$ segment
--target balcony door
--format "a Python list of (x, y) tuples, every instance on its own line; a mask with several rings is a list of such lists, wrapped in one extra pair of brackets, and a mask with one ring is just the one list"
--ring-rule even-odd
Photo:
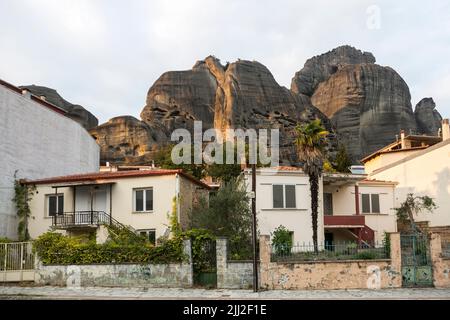
[[(93, 211), (100, 211), (109, 212), (107, 202), (108, 199), (107, 194), (107, 190), (106, 186), (90, 187), (92, 186), (82, 186), (76, 188), (76, 211), (91, 211), (91, 207)], [(90, 205), (92, 201), (92, 206)]]

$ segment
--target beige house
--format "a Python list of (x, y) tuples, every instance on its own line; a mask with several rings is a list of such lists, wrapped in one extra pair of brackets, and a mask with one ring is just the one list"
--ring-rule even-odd
[(25, 183), (36, 186), (36, 193), (30, 202), (31, 216), (29, 223), (30, 237), (35, 238), (51, 229), (61, 230), (71, 235), (89, 232), (102, 232), (100, 226), (106, 224), (118, 224), (129, 226), (140, 234), (146, 235), (153, 242), (160, 237), (168, 234), (169, 216), (176, 206), (178, 220), (184, 228), (188, 222), (188, 214), (193, 202), (201, 195), (207, 193), (209, 189), (207, 185), (179, 170), (147, 169), (140, 168), (136, 170), (106, 171), (87, 174), (73, 175), (27, 181)]
[[(368, 180), (365, 175), (355, 174), (324, 174), (320, 182), (319, 189), (318, 240), (320, 244), (347, 241), (364, 242), (370, 245), (381, 243), (384, 232), (396, 232), (396, 221), (394, 209), (394, 198), (395, 182)], [(291, 167), (277, 167), (275, 168), (258, 168), (256, 174), (256, 205), (259, 234), (271, 234), (278, 226), (282, 225), (292, 232), (294, 244), (312, 243), (312, 227), (309, 179), (299, 168)], [(248, 190), (251, 191), (251, 170), (244, 170), (244, 176)]]
[(428, 223), (429, 227), (442, 227), (447, 226), (450, 230), (450, 136), (449, 119), (443, 119), (441, 133), (440, 137), (419, 137), (424, 141), (431, 141), (432, 138), (434, 142), (419, 148), (402, 141), (408, 139), (408, 136), (400, 140), (400, 148), (395, 154), (402, 155), (387, 162), (383, 162), (382, 158), (385, 154), (379, 152), (370, 157), (366, 158), (362, 160), (368, 169), (370, 179), (390, 180), (398, 182), (395, 192), (395, 204), (397, 208), (405, 199), (408, 193), (412, 193), (415, 195), (426, 195), (433, 198), (438, 207), (433, 213), (423, 212), (416, 217), (416, 221)]

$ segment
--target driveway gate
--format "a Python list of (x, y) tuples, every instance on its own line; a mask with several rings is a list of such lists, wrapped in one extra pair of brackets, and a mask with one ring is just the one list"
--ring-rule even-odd
[(401, 250), (402, 272), (402, 285), (405, 287), (426, 287), (433, 286), (433, 280), (432, 265), (430, 256), (429, 245), (427, 237), (425, 234), (416, 233), (414, 234), (409, 234), (401, 235)]
[(34, 267), (34, 255), (32, 251), (32, 242), (17, 242), (15, 243), (0, 243), (0, 282), (11, 282), (34, 281), (35, 272)]
[(207, 240), (201, 240), (197, 243), (193, 243), (192, 250), (194, 279), (194, 285), (202, 286), (209, 288), (213, 288), (217, 287), (217, 276), (216, 253), (216, 244), (215, 240), (209, 239)]

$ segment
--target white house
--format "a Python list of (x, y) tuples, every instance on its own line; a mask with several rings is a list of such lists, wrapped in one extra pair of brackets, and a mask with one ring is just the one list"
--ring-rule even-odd
[[(433, 138), (438, 138), (439, 142), (427, 145), (421, 142), (422, 147), (418, 146), (412, 146), (407, 143), (408, 137), (402, 138), (398, 150), (390, 153), (399, 154), (401, 155), (391, 161), (375, 166), (374, 164), (381, 162), (381, 154), (376, 153), (371, 158), (362, 159), (368, 169), (370, 167), (369, 178), (374, 179), (398, 181), (395, 193), (395, 204), (397, 207), (405, 200), (408, 193), (412, 193), (415, 195), (426, 195), (433, 198), (438, 207), (433, 213), (425, 212), (421, 213), (416, 217), (416, 221), (428, 222), (429, 227), (442, 227), (446, 226), (450, 227), (450, 136), (449, 119), (444, 119), (442, 123), (441, 136)], [(429, 141), (430, 137), (424, 136), (419, 139)]]
[(96, 142), (80, 124), (64, 115), (65, 111), (36, 96), (32, 95), (28, 91), (20, 89), (4, 81), (0, 80), (0, 218), (0, 237), (17, 238), (17, 216), (15, 206), (12, 200), (14, 196), (14, 176), (17, 171), (17, 178), (36, 179), (52, 176), (99, 171), (99, 147)]
[[(368, 180), (365, 175), (357, 174), (331, 174), (325, 173), (320, 181), (319, 188), (318, 233), (318, 242), (322, 244), (345, 241), (358, 241), (373, 245), (381, 242), (384, 232), (393, 232), (397, 231), (394, 207), (394, 196), (395, 182), (386, 181)], [(278, 226), (282, 225), (292, 232), (294, 243), (312, 243), (311, 199), (310, 194), (309, 179), (301, 169), (293, 167), (277, 167), (275, 168), (258, 168), (256, 172), (256, 204), (258, 229), (261, 234), (271, 234)], [(248, 190), (251, 191), (251, 171), (247, 169), (243, 172)]]
[(169, 218), (174, 209), (182, 227), (187, 227), (190, 209), (199, 196), (204, 196), (210, 188), (205, 184), (179, 170), (149, 169), (115, 171), (105, 171), (86, 174), (64, 176), (35, 180), (25, 181), (29, 185), (35, 185), (37, 192), (30, 201), (31, 217), (28, 224), (30, 235), (33, 239), (52, 229), (62, 230), (69, 235), (74, 235), (101, 232), (101, 226), (106, 224), (128, 226), (139, 234), (144, 234), (153, 242), (161, 236), (168, 235)]

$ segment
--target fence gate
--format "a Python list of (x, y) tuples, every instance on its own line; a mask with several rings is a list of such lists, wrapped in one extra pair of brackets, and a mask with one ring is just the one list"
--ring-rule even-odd
[(213, 288), (217, 287), (217, 275), (216, 252), (216, 244), (215, 240), (203, 240), (199, 241), (192, 241), (192, 260), (193, 258), (194, 285), (206, 287)]
[(35, 276), (34, 263), (34, 255), (32, 251), (32, 242), (18, 242), (16, 243), (0, 243), (0, 282), (10, 282), (33, 281)]
[(425, 287), (433, 285), (433, 280), (432, 265), (430, 255), (428, 239), (426, 235), (417, 233), (418, 234), (409, 234), (401, 235), (401, 250), (402, 272), (402, 285), (405, 287)]

